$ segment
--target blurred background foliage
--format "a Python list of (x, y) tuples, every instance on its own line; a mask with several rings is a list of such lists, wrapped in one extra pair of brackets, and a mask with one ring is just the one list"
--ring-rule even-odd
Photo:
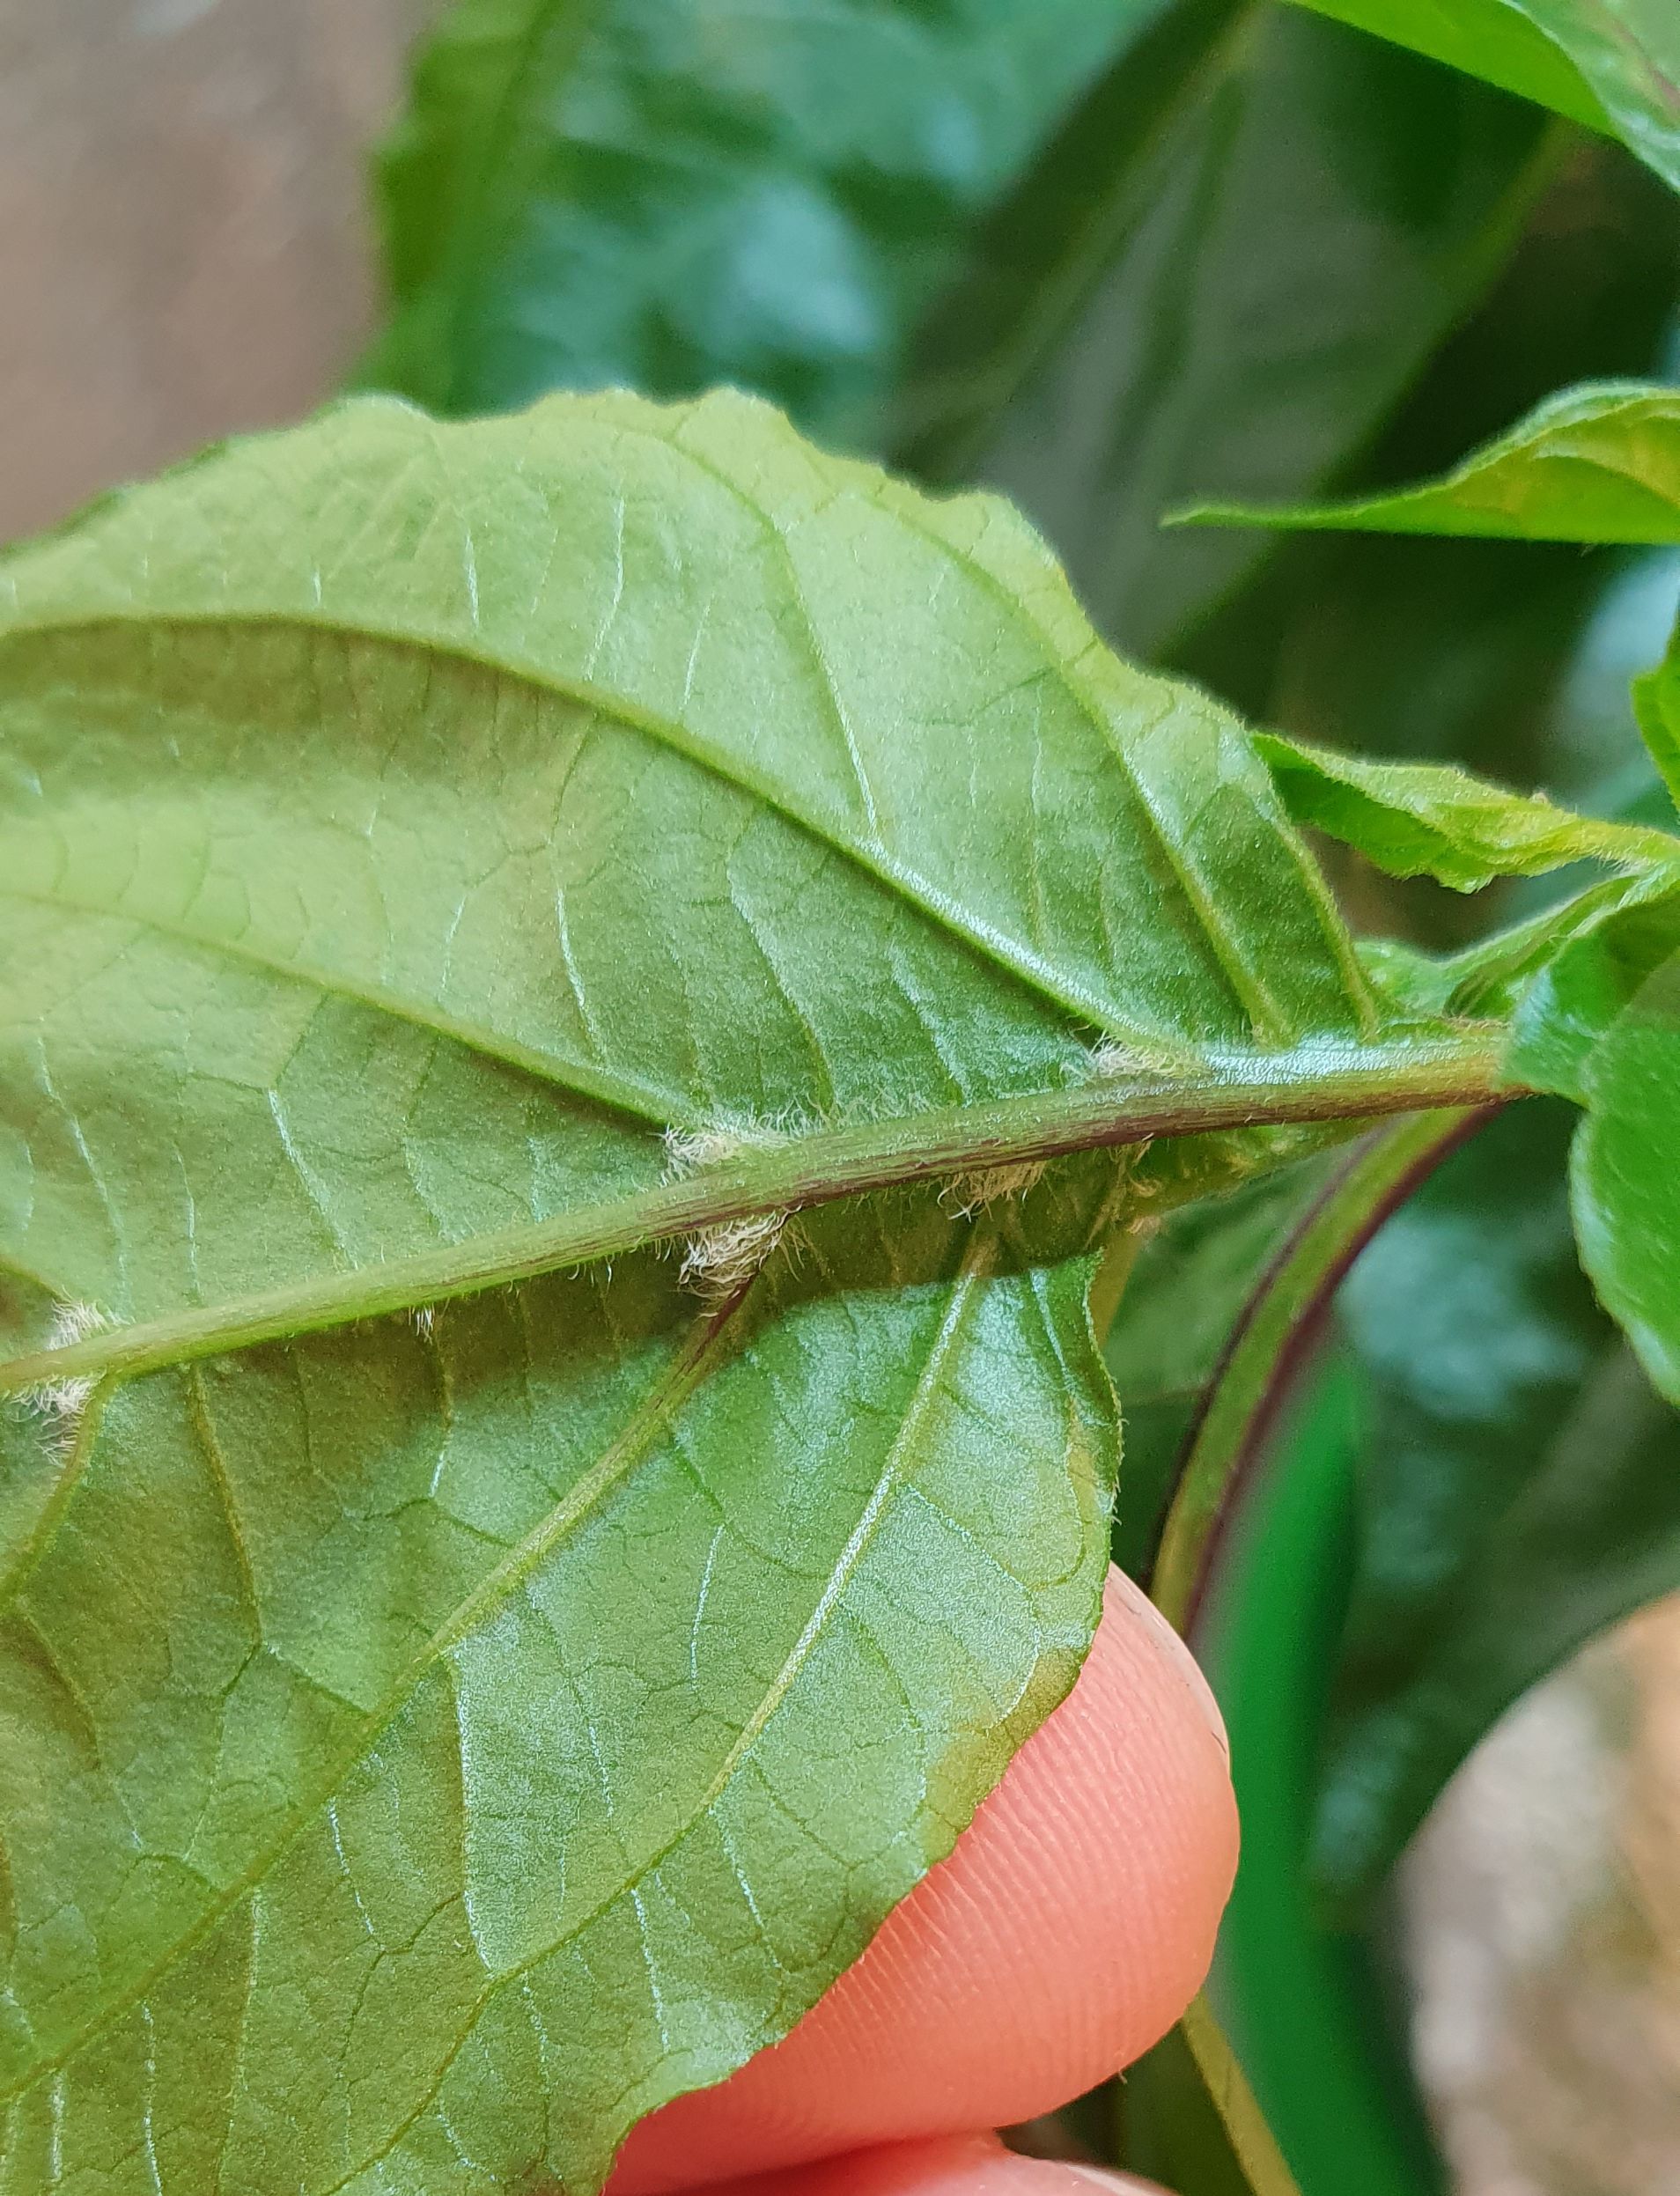
[[(394, 0), (0, 0), (0, 253), (10, 334), (0, 371), (0, 525), (18, 532), (225, 429), (295, 415), (347, 377), (452, 414), (497, 410), (552, 387), (621, 382), (676, 397), (725, 380), (770, 396), (825, 441), (883, 456), (934, 486), (986, 483), (1011, 494), (1046, 532), (1109, 637), (1299, 736), (1386, 755), (1446, 757), (1609, 814), (1662, 810), (1627, 709), (1626, 678), (1662, 654), (1680, 583), (1676, 558), (1511, 543), (1160, 531), (1162, 512), (1203, 496), (1278, 500), (1374, 489), (1438, 469), (1568, 381), (1670, 373), (1680, 283), (1680, 199), (1612, 138), (1322, 15), (1252, 0), (466, 0), (443, 9)], [(1203, 1638), (1230, 1711), (1249, 1843), (1220, 1972), (1221, 2003), (1306, 2196), (1426, 2190), (1441, 2178), (1410, 2078), (1396, 1993), (1395, 1864), (1463, 1760), (1521, 1694), (1628, 1612), (1680, 1586), (1680, 1439), (1575, 1267), (1564, 1202), (1565, 1111), (1539, 1104), (1501, 1117), (1453, 1156), (1359, 1260), (1227, 1553)], [(1129, 1426), (1116, 1552), (1146, 1576), (1176, 1458), (1234, 1320), (1316, 1180), (1310, 1168), (1183, 1217), (1145, 1242), (1108, 1343)], [(1177, 2044), (1038, 2137), (1217, 2185)], [(1433, 946), (1459, 944), (1519, 910), (1528, 886), (1461, 899), (1326, 855), (1361, 927)], [(360, 227), (359, 148), (394, 111), (375, 173), (373, 236)], [(398, 59), (419, 30), (405, 96)]]

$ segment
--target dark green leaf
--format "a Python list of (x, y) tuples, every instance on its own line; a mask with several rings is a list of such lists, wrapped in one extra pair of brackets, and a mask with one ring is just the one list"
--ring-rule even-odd
[[(1639, 755), (1626, 680), (1660, 656), (1671, 620), (1673, 552), (1581, 552), (1574, 547), (1404, 536), (1256, 534), (1271, 551), (1259, 577), (1173, 652), (1175, 665), (1289, 735), (1376, 755), (1447, 759), (1525, 789), (1539, 785), (1599, 813), (1608, 777)], [(1680, 201), (1609, 141), (1577, 139), (1534, 207), (1518, 247), (1471, 317), (1447, 340), (1375, 446), (1338, 473), (1337, 492), (1362, 494), (1437, 473), (1560, 386), (1613, 376), (1653, 376), (1664, 358), (1680, 261)], [(1494, 901), (1468, 902), (1425, 884), (1392, 888), (1344, 867), (1343, 889), (1358, 889), (1365, 924), (1455, 947), (1507, 914)]]
[[(1497, 94), (1350, 32), (1288, 11), (1262, 11), (1212, 48), (1197, 96), (1169, 121), (1146, 178), (1133, 180), (1134, 139), (1116, 134), (1111, 171), (1091, 166), (1092, 197), (1146, 209), (1105, 268), (1080, 258), (1072, 282), (1054, 249), (1064, 162), (1084, 144), (1076, 119), (1068, 144), (1021, 185), (1007, 218), (1004, 268), (1031, 258), (1016, 238), (1044, 223), (1042, 298), (1024, 280), (1011, 291), (1021, 339), (1006, 350), (1007, 373), (992, 374), (984, 313), (977, 328), (988, 405), (1012, 398), (988, 437), (967, 424), (979, 411), (957, 375), (962, 461), (1013, 496), (1050, 535), (1099, 623), (1124, 646), (1155, 654), (1178, 638), (1266, 552), (1263, 544), (1210, 536), (1162, 540), (1161, 512), (1188, 497), (1224, 492), (1298, 496), (1333, 475), (1389, 413), (1429, 356), (1499, 270), (1554, 156), (1536, 115)], [(966, 292), (959, 289), (934, 340), (947, 374), (965, 337)], [(1124, 97), (1124, 63), (1112, 96)]]
[(1273, 1251), (1318, 1191), (1331, 1153), (1261, 1175), (1227, 1196), (1187, 1205), (1158, 1221), (1139, 1222), (1141, 1242), (1102, 1351), (1124, 1408), (1123, 1464), (1114, 1529), (1113, 1559), (1132, 1576), (1147, 1581), (1197, 1403), (1214, 1373), (1231, 1333)]
[(1408, 46), (1616, 135), (1671, 185), (1680, 188), (1680, 20), (1668, 0), (1305, 0), (1317, 11)]
[(1374, 1890), (1459, 1763), (1508, 1705), (1598, 1631), (1680, 1581), (1680, 1422), (1652, 1392), (1577, 1268), (1560, 1173), (1573, 1111), (1535, 1102), (1511, 1109), (1445, 1166), (1385, 1227), (1342, 1289), (1337, 1311), (1367, 1373), (1358, 1559), (1315, 1832), (1314, 1873), (1341, 1919)]
[(1322, 1173), (1314, 1194), (1278, 1241), (1230, 1332), (1213, 1378), (1201, 1399), (1165, 1527), (1151, 1583), (1152, 1596), (1174, 1625), (1185, 1631), (1193, 1618), (1219, 1536), (1231, 1514), (1243, 1477), (1258, 1458), (1300, 1354), (1335, 1285), (1382, 1215), (1466, 1133), (1477, 1116), (1465, 1112), (1420, 1113), (1371, 1134)]
[(1200, 504), (1176, 515), (1184, 523), (1480, 536), (1523, 540), (1637, 545), (1680, 542), (1680, 390), (1633, 383), (1601, 383), (1561, 392), (1439, 481), (1388, 495), (1337, 504), (1265, 507), (1233, 504)]
[(365, 380), (453, 414), (502, 409), (553, 387), (629, 384), (652, 394), (688, 394), (727, 380), (776, 397), (814, 429), (871, 443), (907, 331), (960, 262), (962, 239), (1091, 76), (1159, 12), (1163, 0), (965, 0), (935, 10), (847, 0), (816, 10), (797, 0), (748, 6), (734, 0), (458, 0), (419, 52), (409, 111), (380, 163), (380, 203), (394, 318), (365, 370)]
[(974, 473), (1010, 403), (1056, 350), (1161, 195), (1173, 188), (1175, 167), (1195, 154), (1201, 115), (1243, 67), (1260, 29), (1261, 0), (1178, 0), (1165, 9), (1088, 93), (970, 241), (962, 269), (923, 329), (903, 376), (895, 440), (897, 461), (922, 477), (954, 482)]

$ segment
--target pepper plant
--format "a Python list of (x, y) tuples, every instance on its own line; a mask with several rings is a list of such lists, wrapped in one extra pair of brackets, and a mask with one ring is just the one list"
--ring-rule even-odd
[[(1676, 287), (1680, 22), (1663, 0), (1367, 0), (1316, 15), (1227, 0), (731, 9), (721, 0), (462, 0), (426, 44), (380, 181), (394, 311), (351, 394), (302, 425), (219, 447), (0, 560), (0, 1379), (1, 2082), (8, 2192), (595, 2191), (634, 2123), (787, 2033), (953, 1840), (1079, 1666), (1112, 1544), (1183, 1622), (1330, 1293), (1383, 1406), (1319, 1816), (1318, 1872), (1345, 1905), (1369, 1891), (1478, 1730), (1581, 1634), (1680, 1579), (1672, 1404), (1680, 1380), (1679, 658), (1637, 665), (1645, 751), (1555, 737), (1572, 650), (1618, 572), (1527, 543), (1680, 544), (1680, 399), (1654, 378)], [(1499, 1406), (1451, 1426), (1418, 1367), (1405, 1261), (1385, 1294), (1383, 1250), (1404, 1226), (1464, 1264)], [(1215, 2164), (1184, 2192), (1290, 2181), (1205, 2007), (1182, 2038)], [(1575, 1476), (1530, 1439), (1611, 1359), (1632, 1400)], [(1427, 1455), (1441, 1529), (1428, 1580), (1384, 1580), (1401, 1455)], [(1277, 529), (1461, 538), (1283, 548)], [(1602, 249), (1573, 287), (1562, 267), (1586, 204)], [(1574, 774), (1571, 804), (1458, 768), (1455, 752), (1527, 785)], [(1540, 1371), (1508, 1376), (1499, 1337), (1540, 1329)]]

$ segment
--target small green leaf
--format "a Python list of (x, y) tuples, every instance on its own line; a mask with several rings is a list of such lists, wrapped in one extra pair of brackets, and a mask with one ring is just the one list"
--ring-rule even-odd
[(1660, 876), (1643, 887), (1587, 895), (1534, 925), (1543, 940), (1538, 966), (1518, 999), (1506, 1052), (1506, 1070), (1513, 1082), (1588, 1102), (1588, 1078), (1596, 1049), (1648, 976), (1680, 947), (1680, 892)]
[(1654, 1382), (1673, 1401), (1680, 1398), (1680, 1183), (1673, 1155), (1680, 1146), (1680, 954), (1665, 962), (1642, 984), (1591, 1050), (1582, 1076), (1588, 1109), (1571, 1161), (1573, 1208), (1583, 1263), (1603, 1301), (1625, 1330)]
[(1638, 545), (1680, 542), (1680, 390), (1629, 382), (1603, 382), (1560, 392), (1437, 482), (1376, 497), (1336, 504), (1266, 506), (1207, 503), (1175, 512), (1173, 523), (1495, 537), (1515, 540)]
[(1680, 807), (1680, 654), (1672, 645), (1664, 663), (1634, 679), (1632, 689), (1634, 713), (1645, 743), (1672, 801)]
[(1589, 858), (1639, 873), (1672, 870), (1680, 844), (1664, 832), (1580, 816), (1538, 795), (1522, 796), (1443, 764), (1373, 763), (1263, 733), (1255, 735), (1293, 817), (1356, 849), (1384, 873), (1401, 877), (1427, 875), (1460, 891), (1477, 890), (1497, 877), (1539, 875)]
[(1680, 22), (1668, 0), (1304, 0), (1317, 11), (1406, 46), (1617, 136), (1671, 186), (1680, 189)]

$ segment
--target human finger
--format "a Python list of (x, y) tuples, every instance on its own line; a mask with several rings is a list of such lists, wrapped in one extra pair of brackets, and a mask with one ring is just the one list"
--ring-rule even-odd
[(1008, 2153), (994, 2136), (976, 2135), (893, 2146), (729, 2183), (726, 2196), (1093, 2196), (1100, 2190), (1110, 2196), (1162, 2196), (1155, 2185), (1100, 2168), (1021, 2157)]
[(1094, 1644), (1073, 1692), (1022, 1750), (952, 1853), (889, 1917), (866, 1953), (783, 2043), (761, 2053), (728, 2082), (671, 2104), (631, 2134), (610, 2196), (643, 2196), (910, 2139), (953, 2134), (1035, 2117), (1097, 2082), (1148, 2047), (1181, 2012), (1205, 1975), (1236, 1860), (1235, 1813), (1219, 1712), (1186, 1649), (1135, 1587), (1113, 1572)]

